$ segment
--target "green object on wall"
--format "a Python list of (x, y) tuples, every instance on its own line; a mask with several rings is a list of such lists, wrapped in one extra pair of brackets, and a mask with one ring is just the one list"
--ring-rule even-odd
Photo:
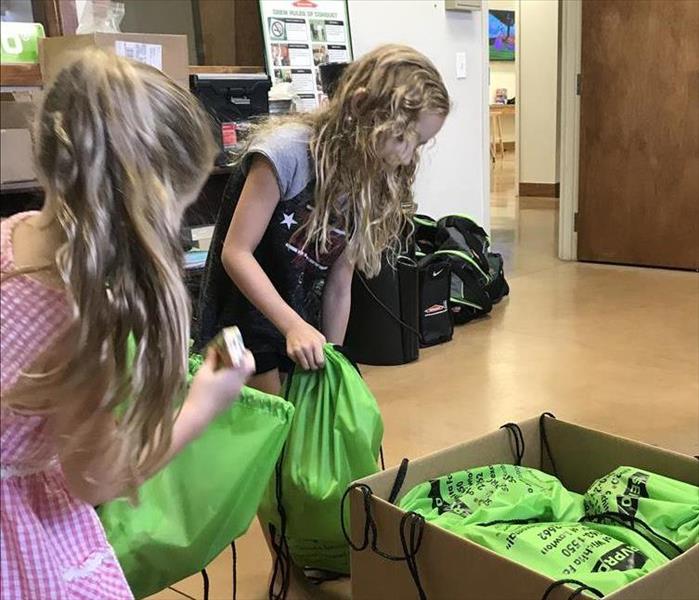
[(39, 61), (39, 39), (45, 37), (43, 25), (36, 23), (3, 22), (0, 37), (1, 44), (0, 63), (5, 64), (37, 64)]

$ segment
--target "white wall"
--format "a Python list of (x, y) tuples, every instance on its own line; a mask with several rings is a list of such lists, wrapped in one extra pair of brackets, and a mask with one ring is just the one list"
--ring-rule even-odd
[[(355, 58), (383, 43), (402, 43), (410, 45), (427, 55), (435, 64), (443, 76), (453, 102), (453, 108), (433, 147), (424, 152), (416, 187), (416, 198), (421, 212), (437, 216), (453, 213), (467, 213), (489, 228), (489, 158), (485, 141), (485, 116), (487, 107), (485, 22), (481, 12), (461, 13), (445, 11), (443, 2), (434, 0), (348, 0), (353, 47)], [(467, 78), (457, 80), (455, 70), (455, 54), (459, 51), (467, 53)]]
[[(490, 103), (494, 102), (497, 88), (506, 88), (508, 93), (508, 98), (517, 97), (517, 67), (515, 61), (489, 61), (490, 71), (489, 95)], [(515, 20), (516, 52), (518, 52), (519, 20), (519, 8), (520, 0), (488, 0), (486, 9), (515, 11)], [(501, 116), (503, 131), (503, 139), (507, 142), (514, 142), (516, 138), (515, 121), (515, 115)]]
[(522, 0), (518, 14), (517, 39), (519, 46), (519, 64), (520, 72), (518, 98), (519, 106), (520, 147), (519, 181), (529, 183), (556, 183), (558, 179), (557, 145), (558, 63), (558, 26), (559, 2), (554, 0)]

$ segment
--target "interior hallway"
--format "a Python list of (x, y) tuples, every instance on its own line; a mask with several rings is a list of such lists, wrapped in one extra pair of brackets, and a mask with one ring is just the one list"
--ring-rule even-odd
[[(401, 367), (366, 367), (362, 370), (382, 409), (385, 426), (384, 448), (388, 466), (396, 464), (405, 456), (414, 458), (492, 431), (501, 425), (550, 411), (561, 418), (688, 454), (699, 454), (699, 277), (695, 273), (562, 262), (555, 258), (557, 211), (549, 209), (519, 209), (514, 193), (514, 161), (495, 165), (492, 205), (493, 246), (505, 256), (506, 275), (511, 287), (511, 296), (495, 307), (490, 317), (457, 328), (453, 342), (422, 351), (419, 362)], [(238, 599), (265, 600), (271, 561), (256, 522), (238, 544)], [(209, 567), (212, 600), (231, 599), (232, 565), (228, 550)], [(195, 576), (156, 596), (160, 599), (203, 598), (201, 577)]]

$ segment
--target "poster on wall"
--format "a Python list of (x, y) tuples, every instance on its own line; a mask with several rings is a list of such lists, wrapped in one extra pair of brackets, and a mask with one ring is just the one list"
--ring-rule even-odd
[(347, 4), (346, 0), (260, 0), (260, 11), (262, 20), (267, 68), (273, 83), (289, 83), (299, 98), (299, 109), (309, 111), (319, 107), (323, 97), (320, 81), (319, 66), (327, 63), (348, 62), (352, 60), (352, 52)]
[(515, 61), (515, 12), (508, 10), (489, 10), (489, 59), (492, 61)]

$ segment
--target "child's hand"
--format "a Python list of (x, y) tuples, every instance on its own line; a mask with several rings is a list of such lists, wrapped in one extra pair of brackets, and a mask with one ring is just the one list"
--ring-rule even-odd
[(297, 325), (288, 330), (286, 337), (287, 349), (287, 355), (305, 370), (318, 370), (324, 366), (324, 347), (326, 340), (322, 333), (304, 321), (300, 321)]
[(197, 405), (205, 417), (212, 419), (237, 399), (243, 386), (255, 370), (255, 362), (252, 355), (248, 350), (244, 354), (239, 367), (233, 368), (217, 368), (217, 356), (214, 350), (209, 349), (203, 364), (193, 379), (190, 390), (190, 397)]

